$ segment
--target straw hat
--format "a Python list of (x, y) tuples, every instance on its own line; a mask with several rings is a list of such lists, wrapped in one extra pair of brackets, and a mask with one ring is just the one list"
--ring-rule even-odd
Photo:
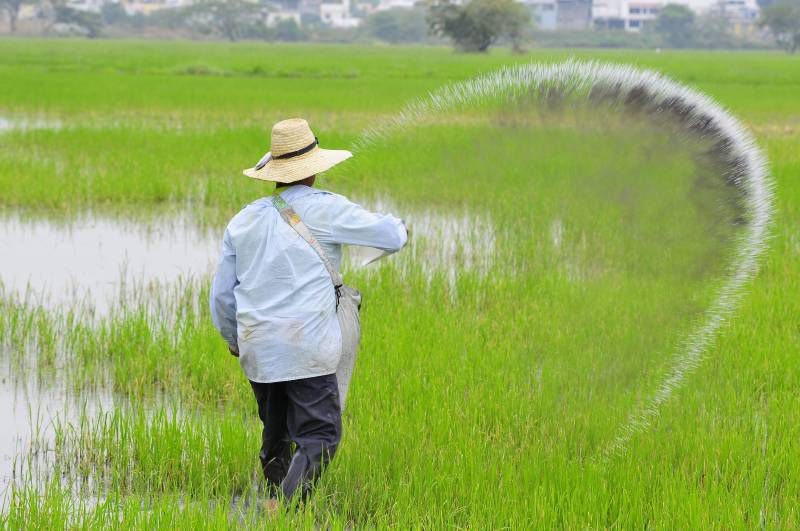
[(312, 132), (306, 120), (298, 118), (293, 118), (278, 122), (273, 126), (271, 136), (271, 151), (264, 156), (255, 167), (243, 171), (244, 175), (257, 179), (282, 183), (289, 183), (301, 180), (326, 170), (351, 157), (352, 153), (345, 150), (333, 150), (323, 149), (318, 146), (318, 140)]

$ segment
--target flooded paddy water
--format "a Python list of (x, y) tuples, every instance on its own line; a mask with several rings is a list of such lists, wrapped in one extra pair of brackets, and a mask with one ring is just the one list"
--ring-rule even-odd
[(70, 386), (63, 374), (59, 374), (57, 369), (33, 373), (17, 370), (6, 357), (0, 365), (0, 401), (3, 405), (0, 411), (0, 504), (4, 505), (12, 487), (29, 482), (46, 482), (49, 478), (49, 467), (53, 465), (55, 437), (54, 427), (58, 424), (76, 424), (81, 418), (92, 417), (100, 412), (113, 410), (115, 403), (113, 393), (107, 389), (97, 389), (77, 391)]
[(45, 219), (25, 219), (15, 216), (0, 217), (0, 243), (6, 256), (0, 270), (0, 281), (7, 293), (50, 309), (87, 302), (88, 311), (101, 315), (106, 315), (121, 296), (137, 287), (152, 284), (172, 284), (182, 278), (199, 277), (210, 274), (215, 265), (220, 244), (216, 235), (209, 230), (201, 230), (185, 218), (162, 219), (145, 224), (110, 218), (87, 217), (70, 221), (52, 221)]
[(0, 116), (0, 135), (7, 132), (16, 131), (43, 130), (60, 130), (63, 126), (61, 121), (43, 118), (27, 117), (24, 116), (15, 118)]
[[(5, 257), (0, 266), (0, 285), (7, 295), (50, 309), (87, 302), (87, 310), (97, 315), (106, 315), (129, 291), (152, 285), (168, 286), (185, 279), (208, 277), (214, 271), (219, 255), (222, 229), (200, 228), (187, 217), (171, 217), (140, 223), (116, 218), (87, 216), (74, 220), (53, 220), (7, 215), (0, 218), (0, 243)], [(405, 252), (390, 258), (400, 270), (418, 263), (427, 274), (445, 273), (451, 279), (459, 269), (485, 274), (491, 268), (495, 249), (495, 231), (491, 221), (481, 216), (412, 210), (403, 215), (414, 236)], [(380, 253), (375, 249), (346, 247), (344, 270), (385, 266), (389, 261), (373, 261)], [(397, 211), (388, 200), (364, 203), (377, 211)]]
[[(75, 319), (88, 325), (97, 319), (106, 317), (129, 296), (148, 288), (160, 287), (166, 289), (177, 282), (207, 277), (213, 269), (219, 244), (208, 231), (198, 229), (184, 218), (172, 218), (144, 225), (115, 218), (87, 216), (72, 220), (23, 217), (6, 213), (0, 220), (0, 247), (3, 257), (0, 263), (0, 290), (4, 298), (30, 308), (39, 308), (56, 316), (72, 311)], [(93, 381), (91, 387), (77, 386), (70, 378), (69, 353), (63, 345), (56, 346), (58, 354), (53, 361), (39, 362), (36, 341), (27, 341), (12, 354), (13, 345), (1, 344), (3, 354), (0, 399), (5, 406), (0, 421), (3, 427), (0, 437), (0, 491), (6, 492), (17, 481), (48, 481), (47, 467), (53, 464), (54, 425), (75, 425), (102, 412), (113, 411), (115, 403), (111, 382)], [(25, 476), (30, 466), (38, 469), (33, 478)], [(60, 317), (54, 317), (57, 326), (64, 326)]]
[[(72, 313), (75, 320), (86, 325), (128, 313), (124, 308), (153, 292), (156, 303), (149, 306), (159, 319), (172, 317), (163, 315), (165, 308), (158, 306), (159, 296), (186, 284), (207, 284), (218, 259), (221, 229), (203, 228), (188, 216), (156, 217), (146, 222), (90, 214), (69, 220), (7, 213), (0, 218), (0, 249), (4, 250), (0, 268), (0, 291), (5, 299), (58, 316)], [(77, 426), (91, 422), (97, 415), (113, 412), (116, 403), (129, 406), (129, 400), (112, 392), (113, 381), (93, 382), (90, 389), (70, 378), (69, 347), (58, 345), (54, 362), (37, 363), (36, 341), (29, 341), (21, 348), (26, 351), (12, 353), (13, 345), (4, 345), (0, 383), (0, 399), (6, 406), (0, 416), (0, 443), (0, 491), (7, 492), (22, 479), (36, 483), (48, 480), (47, 467), (53, 465), (54, 426)], [(369, 275), (382, 267), (393, 267), (401, 272), (419, 268), (428, 276), (442, 274), (453, 283), (458, 270), (473, 270), (484, 276), (491, 267), (494, 250), (494, 228), (489, 220), (464, 214), (449, 215), (439, 212), (411, 211), (405, 217), (414, 234), (405, 253), (385, 259), (377, 249), (346, 247), (344, 269)], [(386, 198), (366, 203), (379, 212), (394, 208)], [(55, 327), (63, 326), (62, 318), (54, 317)]]

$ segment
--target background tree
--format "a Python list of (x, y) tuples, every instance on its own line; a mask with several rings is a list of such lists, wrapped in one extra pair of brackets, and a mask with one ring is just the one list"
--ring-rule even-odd
[(128, 21), (129, 17), (121, 3), (111, 2), (105, 2), (102, 6), (100, 12), (104, 24), (109, 25), (123, 25)]
[(81, 34), (91, 38), (96, 38), (100, 36), (103, 28), (103, 22), (100, 14), (71, 8), (63, 4), (55, 4), (54, 9), (55, 17), (54, 22), (57, 24), (62, 24), (79, 29)]
[(779, 44), (783, 45), (792, 53), (796, 52), (800, 46), (800, 0), (780, 0), (763, 8), (761, 14), (760, 24), (769, 28), (771, 32), (775, 37)]
[(183, 10), (185, 24), (192, 30), (203, 34), (218, 35), (232, 41), (249, 38), (262, 39), (269, 37), (269, 32), (266, 27), (266, 8), (257, 4), (244, 0), (208, 0), (191, 5)]
[(668, 46), (680, 48), (685, 47), (690, 47), (694, 42), (694, 31), (695, 13), (686, 6), (674, 4), (667, 4), (660, 12), (655, 21), (654, 27), (655, 31), (661, 35)]
[(305, 33), (295, 20), (290, 18), (291, 19), (282, 20), (276, 24), (275, 29), (274, 27), (275, 38), (280, 41), (294, 42), (302, 40), (306, 37)]
[(432, 0), (428, 9), (428, 25), (431, 33), (451, 39), (456, 47), (464, 51), (484, 52), (501, 38), (505, 37), (510, 39), (515, 49), (519, 48), (519, 39), (524, 27), (530, 25), (530, 13), (523, 5), (513, 0), (471, 0), (461, 5), (456, 5), (447, 0)]
[(427, 33), (427, 26), (424, 9), (417, 9), (393, 8), (388, 10), (380, 11), (367, 17), (363, 24), (363, 33), (369, 36), (393, 44), (407, 42), (419, 42), (425, 40)]
[(741, 47), (741, 43), (731, 31), (730, 23), (728, 19), (718, 13), (710, 12), (697, 17), (694, 23), (692, 43), (699, 48), (732, 48)]

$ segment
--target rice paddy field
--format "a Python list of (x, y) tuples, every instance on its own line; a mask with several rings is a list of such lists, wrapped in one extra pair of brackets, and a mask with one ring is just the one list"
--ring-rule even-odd
[[(800, 518), (800, 58), (779, 53), (536, 50), (520, 56), (498, 50), (486, 55), (461, 55), (444, 48), (3, 39), (0, 43), (0, 349), (2, 412), (0, 525), (8, 529), (113, 528), (557, 528), (797, 529)], [(207, 289), (225, 224), (244, 205), (271, 192), (270, 185), (240, 175), (267, 150), (271, 123), (293, 115), (307, 118), (324, 147), (354, 148), (355, 158), (318, 178), (318, 185), (408, 220), (411, 243), (397, 255), (366, 266), (358, 249), (346, 256), (345, 279), (363, 292), (361, 349), (343, 418), (344, 438), (310, 502), (268, 516), (258, 457), (260, 427), (251, 388), (210, 321)], [(395, 125), (403, 107), (430, 92), (514, 65), (561, 63), (608, 62), (650, 69), (712, 97), (740, 120), (762, 150), (774, 185), (773, 215), (758, 272), (739, 289), (740, 298), (695, 357), (687, 357), (687, 338), (704, 322), (736, 264), (736, 248), (751, 222), (740, 190), (720, 184), (706, 135), (690, 135), (674, 123), (591, 100), (572, 105), (543, 93), (511, 102), (498, 94), (461, 107), (439, 106), (400, 128)]]

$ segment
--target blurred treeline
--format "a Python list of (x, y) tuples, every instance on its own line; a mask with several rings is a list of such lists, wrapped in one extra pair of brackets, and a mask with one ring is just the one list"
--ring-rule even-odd
[[(120, 3), (108, 2), (97, 12), (73, 8), (62, 0), (0, 0), (0, 28), (0, 33), (51, 36), (83, 36), (89, 38), (156, 38), (250, 40), (296, 42), (302, 41), (343, 43), (440, 44), (451, 42), (462, 51), (484, 51), (491, 45), (508, 45), (518, 51), (533, 47), (750, 49), (775, 47), (796, 48), (800, 35), (800, 10), (791, 7), (800, 0), (760, 0), (763, 11), (762, 19), (747, 33), (736, 32), (729, 20), (712, 14), (696, 15), (683, 6), (667, 5), (656, 20), (637, 33), (613, 29), (540, 31), (528, 17), (509, 29), (509, 21), (520, 21), (519, 12), (496, 14), (496, 10), (515, 9), (510, 0), (469, 0), (459, 5), (440, 0), (429, 0), (412, 8), (396, 8), (370, 13), (358, 13), (362, 21), (358, 27), (336, 28), (322, 22), (318, 16), (303, 14), (299, 23), (292, 18), (269, 25), (267, 19), (275, 5), (244, 0), (207, 0), (183, 7), (157, 10), (149, 14), (128, 14)], [(36, 17), (22, 24), (15, 19), (25, 5), (35, 9)], [(482, 43), (471, 43), (469, 37), (480, 31), (484, 33)], [(488, 20), (497, 20), (502, 27), (492, 28)], [(439, 9), (444, 5), (449, 10), (444, 16)]]

